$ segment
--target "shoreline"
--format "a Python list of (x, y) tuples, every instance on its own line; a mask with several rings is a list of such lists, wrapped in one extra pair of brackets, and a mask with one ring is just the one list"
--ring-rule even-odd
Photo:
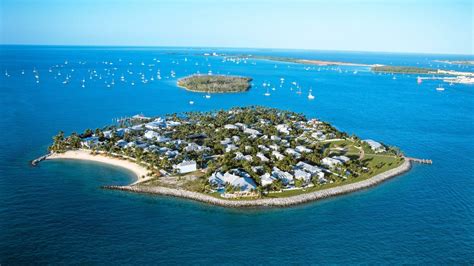
[(368, 188), (376, 185), (396, 176), (400, 175), (409, 171), (412, 167), (410, 159), (406, 158), (400, 166), (374, 176), (368, 179), (353, 183), (299, 195), (282, 198), (273, 198), (250, 200), (229, 200), (221, 199), (197, 192), (156, 186), (157, 187), (146, 187), (133, 185), (123, 186), (103, 186), (104, 189), (127, 191), (137, 193), (162, 195), (183, 198), (197, 201), (208, 204), (232, 208), (246, 208), (269, 207), (288, 207), (327, 198), (346, 194)]
[(144, 167), (134, 162), (129, 161), (125, 159), (112, 158), (101, 154), (92, 155), (89, 150), (75, 150), (62, 153), (54, 153), (46, 156), (45, 160), (67, 159), (93, 161), (119, 167), (124, 168), (134, 173), (136, 180), (129, 185), (121, 186), (103, 186), (104, 189), (118, 190), (146, 194), (151, 194), (183, 198), (193, 200), (204, 203), (223, 207), (236, 208), (280, 207), (287, 207), (306, 203), (327, 198), (346, 194), (375, 186), (389, 179), (407, 172), (411, 169), (412, 159), (405, 157), (405, 161), (399, 166), (364, 180), (358, 182), (320, 190), (303, 194), (281, 198), (269, 198), (250, 200), (225, 200), (201, 193), (181, 189), (177, 189), (158, 186), (152, 187), (140, 186), (139, 184), (155, 177), (147, 176), (148, 170)]
[(125, 159), (114, 158), (99, 154), (95, 155), (90, 154), (91, 151), (87, 150), (71, 150), (63, 153), (54, 153), (47, 155), (44, 160), (55, 160), (59, 159), (78, 160), (92, 161), (127, 169), (133, 173), (135, 177), (135, 181), (131, 185), (140, 184), (138, 183), (144, 182), (152, 178), (147, 176), (149, 170), (142, 166), (134, 162), (131, 162)]

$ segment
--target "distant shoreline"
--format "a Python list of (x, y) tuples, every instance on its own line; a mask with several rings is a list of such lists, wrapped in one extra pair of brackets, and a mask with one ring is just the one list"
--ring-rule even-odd
[(371, 187), (383, 182), (391, 178), (402, 174), (410, 170), (411, 166), (410, 160), (406, 158), (404, 162), (399, 166), (364, 180), (357, 182), (298, 195), (281, 198), (269, 198), (250, 200), (230, 200), (222, 199), (201, 193), (180, 189), (176, 189), (159, 186), (150, 187), (146, 186), (141, 186), (140, 183), (147, 181), (154, 177), (146, 177), (149, 171), (144, 167), (128, 160), (109, 157), (101, 154), (93, 155), (87, 150), (76, 150), (74, 151), (67, 151), (64, 153), (54, 153), (47, 156), (46, 160), (64, 159), (85, 160), (103, 163), (127, 169), (134, 173), (137, 179), (132, 184), (124, 186), (104, 186), (103, 188), (108, 189), (126, 191), (138, 193), (154, 194), (184, 198), (219, 206), (234, 208), (271, 207), (287, 207), (345, 194)]

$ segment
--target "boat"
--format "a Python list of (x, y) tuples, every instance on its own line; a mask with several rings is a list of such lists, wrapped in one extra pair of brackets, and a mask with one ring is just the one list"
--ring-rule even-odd
[(312, 90), (310, 88), (309, 92), (308, 97), (309, 100), (313, 100), (315, 98), (312, 94)]
[(266, 96), (270, 96), (271, 95), (267, 87), (267, 90), (265, 94), (263, 95)]
[(211, 97), (210, 93), (208, 91), (207, 94), (205, 96), (206, 99), (210, 99)]
[(445, 90), (441, 85), (437, 87), (436, 90), (439, 91), (444, 91)]
[(397, 79), (396, 76), (392, 76), (394, 77), (391, 79), (396, 80)]
[(299, 87), (297, 92), (295, 93), (299, 94), (302, 94), (301, 88)]
[(194, 104), (194, 101), (189, 101), (189, 104), (192, 105)]
[(417, 77), (417, 83), (420, 84), (422, 83), (422, 78), (421, 77)]

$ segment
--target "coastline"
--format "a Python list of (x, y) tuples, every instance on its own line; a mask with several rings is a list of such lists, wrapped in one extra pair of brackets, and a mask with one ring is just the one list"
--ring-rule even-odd
[(114, 158), (99, 154), (95, 155), (90, 154), (91, 151), (87, 150), (71, 150), (63, 153), (53, 153), (45, 157), (45, 160), (67, 159), (76, 160), (82, 160), (98, 162), (127, 169), (133, 173), (136, 179), (131, 185), (140, 184), (138, 183), (144, 182), (152, 178), (147, 176), (149, 170), (142, 166), (136, 163), (123, 159)]
[(217, 94), (221, 94), (232, 93), (230, 94), (243, 93), (248, 92), (248, 91), (250, 88), (244, 91), (226, 91), (210, 92), (197, 90), (193, 90), (183, 86), (177, 84), (176, 86), (179, 88), (183, 89), (187, 91), (198, 93), (202, 93)]
[(282, 207), (287, 207), (345, 194), (368, 188), (376, 185), (396, 176), (403, 174), (411, 169), (412, 159), (408, 158), (399, 166), (364, 180), (358, 182), (320, 190), (318, 191), (282, 198), (270, 198), (250, 200), (225, 200), (201, 193), (186, 190), (163, 187), (158, 186), (154, 187), (140, 186), (139, 184), (153, 178), (153, 176), (147, 176), (148, 170), (144, 167), (128, 160), (109, 157), (102, 154), (92, 155), (89, 150), (75, 150), (73, 151), (67, 151), (63, 153), (54, 153), (46, 156), (45, 160), (65, 159), (94, 161), (124, 168), (134, 173), (136, 180), (129, 185), (121, 186), (103, 186), (104, 189), (119, 190), (137, 193), (162, 195), (189, 199), (213, 205), (232, 208)]
[(149, 194), (156, 194), (160, 195), (184, 198), (193, 200), (213, 205), (232, 208), (244, 208), (267, 207), (287, 207), (345, 194), (374, 186), (391, 178), (402, 174), (410, 170), (411, 166), (411, 160), (406, 158), (404, 163), (396, 168), (387, 171), (365, 180), (358, 182), (299, 195), (283, 198), (279, 198), (248, 200), (227, 200), (214, 197), (201, 193), (178, 189), (162, 187), (146, 187), (133, 185), (123, 186), (104, 186), (103, 188), (107, 189), (127, 191), (131, 192)]

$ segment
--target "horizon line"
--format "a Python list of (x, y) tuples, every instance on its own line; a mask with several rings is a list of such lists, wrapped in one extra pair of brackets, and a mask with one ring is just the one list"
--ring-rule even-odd
[(178, 46), (166, 45), (115, 45), (93, 44), (32, 44), (2, 43), (0, 46), (38, 46), (61, 47), (112, 47), (121, 48), (119, 47), (128, 48), (180, 48), (203, 49), (238, 49), (261, 50), (281, 50), (304, 51), (310, 51), (333, 52), (342, 52), (365, 53), (374, 53), (397, 54), (415, 54), (438, 55), (447, 55), (470, 56), (474, 56), (474, 54), (452, 53), (417, 52), (409, 51), (402, 52), (400, 51), (380, 51), (358, 50), (337, 50), (310, 48), (289, 48), (267, 47), (263, 48), (259, 47), (242, 47), (220, 46), (184, 46), (176, 45)]

